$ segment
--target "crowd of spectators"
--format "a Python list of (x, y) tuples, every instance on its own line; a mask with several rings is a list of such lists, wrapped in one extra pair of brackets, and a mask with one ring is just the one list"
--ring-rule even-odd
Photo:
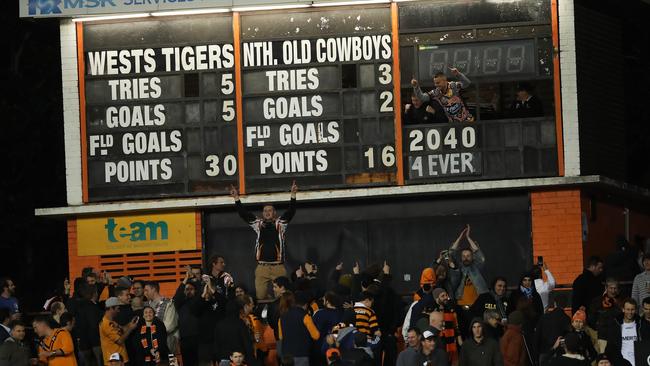
[[(297, 186), (293, 183), (289, 210), (280, 216), (270, 204), (259, 218), (245, 210), (234, 187), (231, 192), (239, 214), (256, 234), (255, 291), (251, 292), (227, 271), (227, 257), (218, 254), (208, 259), (206, 268), (188, 267), (172, 298), (161, 295), (159, 283), (123, 276), (114, 281), (108, 273), (87, 267), (72, 283), (64, 281), (64, 294), (46, 301), (47, 314), (30, 318), (36, 343), (26, 340), (27, 326), (16, 296), (16, 284), (7, 277), (0, 281), (0, 366), (52, 365), (59, 366), (182, 365), (186, 366), (297, 365), (502, 366), (635, 365), (635, 341), (650, 340), (650, 254), (640, 258), (643, 271), (635, 276), (629, 296), (623, 296), (618, 278), (603, 278), (606, 263), (595, 256), (589, 259), (583, 273), (574, 280), (570, 305), (567, 293), (555, 290), (555, 279), (542, 258), (509, 290), (506, 277), (485, 278), (484, 265), (490, 259), (481, 249), (468, 224), (446, 250), (441, 251), (430, 267), (422, 269), (419, 286), (407, 300), (393, 289), (391, 267), (387, 261), (362, 268), (357, 261), (347, 272), (341, 262), (329, 273), (322, 273), (317, 264), (307, 261), (288, 274), (285, 268), (285, 234), (296, 211)], [(614, 256), (611, 265), (637, 266), (630, 275), (640, 270), (639, 263), (624, 242)]]

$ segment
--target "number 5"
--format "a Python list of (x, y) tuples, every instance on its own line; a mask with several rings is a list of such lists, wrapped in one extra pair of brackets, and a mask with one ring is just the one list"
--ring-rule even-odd
[(232, 100), (225, 100), (223, 101), (222, 114), (222, 119), (227, 122), (228, 122), (232, 121), (235, 117), (234, 101)]
[(234, 84), (232, 80), (232, 74), (222, 74), (222, 78), (221, 83), (222, 84), (221, 91), (224, 95), (231, 95), (234, 89)]

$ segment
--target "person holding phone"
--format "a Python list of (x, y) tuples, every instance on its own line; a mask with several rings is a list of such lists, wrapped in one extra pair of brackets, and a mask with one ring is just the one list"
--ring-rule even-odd
[(119, 353), (122, 358), (123, 362), (128, 363), (129, 359), (125, 344), (127, 339), (131, 333), (136, 327), (140, 317), (134, 317), (129, 323), (124, 326), (120, 326), (116, 321), (119, 310), (119, 300), (115, 297), (111, 297), (106, 300), (105, 305), (106, 309), (105, 314), (99, 326), (100, 340), (105, 365), (110, 364), (110, 356), (114, 353)]
[(256, 296), (258, 300), (263, 300), (267, 298), (269, 292), (268, 289), (274, 279), (278, 277), (287, 275), (286, 269), (284, 265), (286, 250), (286, 242), (285, 237), (289, 222), (291, 221), (296, 211), (296, 194), (299, 189), (294, 180), (291, 187), (291, 198), (288, 210), (279, 217), (274, 205), (266, 204), (263, 208), (262, 217), (257, 217), (244, 208), (241, 202), (238, 190), (232, 185), (230, 193), (235, 202), (236, 208), (240, 217), (256, 232), (255, 251), (257, 266), (255, 272), (255, 282)]
[(534, 286), (542, 301), (544, 312), (548, 309), (549, 305), (548, 301), (549, 295), (555, 288), (556, 282), (554, 277), (548, 268), (546, 263), (544, 261), (542, 256), (538, 256), (537, 261), (537, 265), (533, 268), (532, 273), (534, 280)]

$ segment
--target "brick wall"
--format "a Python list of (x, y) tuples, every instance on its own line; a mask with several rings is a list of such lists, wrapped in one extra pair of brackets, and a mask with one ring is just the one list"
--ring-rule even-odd
[(130, 275), (141, 280), (155, 280), (160, 283), (161, 293), (165, 296), (172, 297), (179, 281), (184, 277), (186, 265), (198, 266), (202, 264), (201, 256), (202, 240), (201, 214), (196, 212), (196, 230), (197, 246), (196, 250), (152, 253), (141, 253), (100, 256), (78, 256), (76, 219), (68, 220), (68, 240), (69, 274), (71, 281), (80, 276), (83, 267), (92, 267), (99, 271), (108, 271), (115, 280), (124, 275)]
[(531, 205), (533, 248), (534, 257), (543, 256), (555, 278), (558, 284), (570, 284), (583, 269), (582, 231), (580, 190), (574, 190), (540, 191), (531, 193)]

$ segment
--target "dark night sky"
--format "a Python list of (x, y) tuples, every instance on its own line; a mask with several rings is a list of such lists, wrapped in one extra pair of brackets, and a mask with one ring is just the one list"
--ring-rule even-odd
[[(61, 284), (67, 273), (66, 230), (65, 220), (36, 218), (33, 213), (36, 207), (65, 206), (65, 178), (58, 20), (54, 19), (18, 19), (18, 0), (7, 1), (8, 9), (0, 13), (2, 30), (1, 87), (0, 113), (2, 120), (0, 139), (3, 161), (3, 173), (0, 182), (0, 213), (2, 220), (0, 227), (0, 275), (10, 275), (17, 280), (18, 294), (26, 308), (32, 310), (42, 305), (43, 299)], [(628, 171), (629, 182), (650, 187), (650, 128), (648, 102), (650, 98), (650, 77), (649, 56), (650, 32), (646, 24), (649, 5), (638, 2), (634, 5), (622, 7), (619, 3), (580, 1), (608, 12), (607, 5), (617, 13), (625, 27), (626, 70), (604, 70), (604, 76), (638, 78), (626, 92), (628, 100), (628, 166), (634, 167)], [(633, 108), (639, 104), (647, 108)]]
[[(2, 40), (2, 97), (0, 104), (2, 127), (0, 134), (0, 146), (2, 146), (3, 170), (0, 182), (0, 213), (2, 220), (0, 227), (0, 275), (11, 275), (17, 282), (19, 298), (29, 310), (42, 305), (42, 299), (64, 280), (67, 270), (66, 225), (64, 220), (43, 219), (34, 217), (34, 207), (65, 206), (65, 178), (58, 20), (22, 20), (18, 18), (18, 1), (8, 1), (9, 9), (0, 13), (3, 35)], [(29, 294), (40, 294), (35, 297)]]

